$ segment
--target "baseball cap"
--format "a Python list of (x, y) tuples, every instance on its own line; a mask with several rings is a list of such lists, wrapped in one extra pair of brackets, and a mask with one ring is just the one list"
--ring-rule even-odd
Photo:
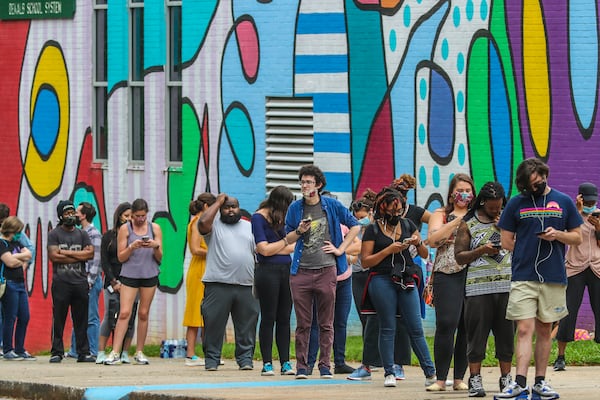
[(578, 193), (582, 195), (584, 201), (597, 201), (598, 199), (598, 189), (596, 185), (592, 183), (588, 182), (584, 182), (586, 183), (582, 183), (579, 187)]
[(73, 202), (69, 200), (62, 200), (58, 203), (57, 208), (57, 213), (60, 218), (63, 215), (65, 211), (70, 209), (75, 210), (75, 208)]

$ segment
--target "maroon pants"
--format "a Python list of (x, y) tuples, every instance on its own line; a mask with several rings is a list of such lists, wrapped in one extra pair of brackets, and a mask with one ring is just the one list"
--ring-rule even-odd
[(312, 320), (313, 306), (313, 301), (316, 302), (317, 314), (317, 319), (319, 327), (319, 343), (320, 353), (318, 367), (330, 368), (330, 360), (334, 336), (333, 327), (336, 287), (336, 277), (337, 271), (335, 265), (318, 269), (311, 269), (299, 268), (297, 274), (290, 276), (290, 285), (297, 323), (295, 339), (296, 351), (297, 369), (308, 369), (307, 361), (309, 340)]

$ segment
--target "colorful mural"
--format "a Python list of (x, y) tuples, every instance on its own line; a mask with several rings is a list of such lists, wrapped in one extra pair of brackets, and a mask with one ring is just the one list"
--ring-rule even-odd
[[(433, 210), (443, 204), (449, 180), (459, 171), (472, 175), (478, 187), (488, 180), (499, 180), (511, 194), (515, 167), (524, 157), (539, 156), (551, 166), (550, 184), (573, 196), (580, 181), (593, 180), (600, 165), (598, 124), (598, 1), (557, 2), (550, 0), (513, 1), (501, 0), (182, 0), (182, 103), (183, 162), (173, 165), (167, 163), (166, 73), (167, 61), (167, 19), (164, 0), (144, 1), (144, 89), (145, 163), (130, 163), (129, 12), (127, 0), (107, 0), (108, 105), (108, 160), (94, 160), (93, 103), (93, 2), (79, 2), (73, 20), (0, 21), (0, 108), (3, 180), (0, 199), (25, 221), (38, 250), (35, 262), (27, 273), (32, 313), (28, 349), (49, 349), (51, 300), (48, 295), (51, 272), (45, 249), (47, 233), (56, 223), (55, 207), (60, 198), (91, 201), (100, 211), (95, 225), (104, 231), (110, 228), (107, 218), (119, 202), (142, 197), (149, 201), (154, 220), (163, 227), (165, 248), (158, 293), (150, 315), (150, 341), (183, 336), (184, 275), (189, 257), (185, 240), (189, 201), (202, 191), (233, 193), (244, 208), (252, 212), (265, 196), (265, 99), (270, 96), (313, 98), (314, 109), (314, 159), (327, 175), (328, 188), (346, 202), (368, 187), (378, 189), (406, 171), (417, 177), (418, 187), (409, 200)], [(589, 312), (583, 312), (581, 324), (589, 326)]]

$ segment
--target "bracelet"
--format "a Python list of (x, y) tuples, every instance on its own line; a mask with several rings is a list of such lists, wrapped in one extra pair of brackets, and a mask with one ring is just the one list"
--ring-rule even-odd
[(296, 235), (301, 236), (304, 234), (297, 228), (295, 231)]
[(284, 236), (282, 240), (284, 241), (286, 247), (287, 245), (288, 247), (289, 243), (287, 239), (287, 236)]

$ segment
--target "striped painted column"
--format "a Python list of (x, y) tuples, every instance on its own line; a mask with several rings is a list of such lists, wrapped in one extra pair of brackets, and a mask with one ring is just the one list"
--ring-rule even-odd
[(336, 194), (344, 204), (350, 204), (352, 197), (350, 126), (348, 90), (348, 56), (344, 4), (344, 0), (301, 0), (297, 24), (294, 66), (294, 90), (296, 96), (311, 96), (313, 100), (314, 122), (314, 153), (315, 165), (319, 166), (325, 174), (327, 181), (326, 189)]

